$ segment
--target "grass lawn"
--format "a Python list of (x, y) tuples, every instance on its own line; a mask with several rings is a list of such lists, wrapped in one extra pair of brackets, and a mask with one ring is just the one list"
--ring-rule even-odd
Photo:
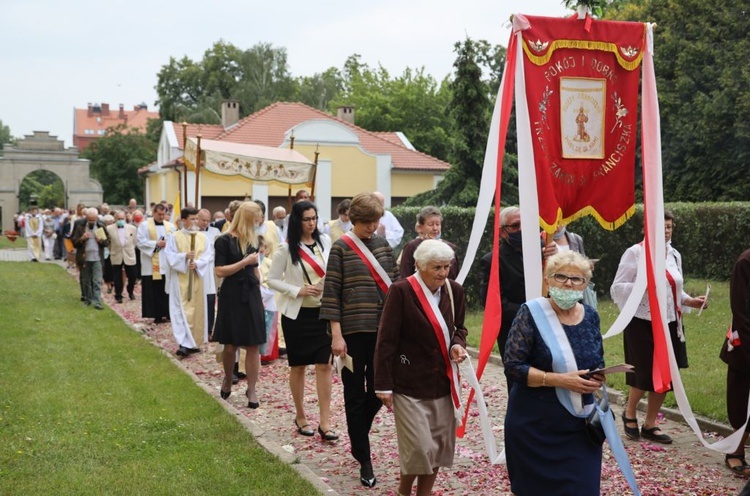
[(18, 237), (13, 243), (3, 234), (0, 238), (0, 249), (19, 248), (26, 248), (26, 241), (24, 238)]
[[(729, 283), (711, 281), (710, 306), (699, 318), (696, 311), (684, 315), (684, 322), (688, 353), (689, 368), (681, 370), (681, 376), (692, 408), (695, 414), (726, 423), (726, 366), (718, 357), (721, 346), (731, 319), (729, 299)], [(612, 365), (624, 362), (622, 337), (619, 335), (604, 341), (606, 363)], [(478, 348), (481, 331), (483, 311), (472, 311), (466, 318), (470, 345)], [(610, 299), (600, 300), (598, 309), (604, 333), (618, 316), (618, 309)], [(691, 279), (686, 282), (685, 290), (692, 295), (704, 294), (707, 281)], [(608, 378), (608, 384), (615, 389), (625, 391), (624, 375), (614, 374)], [(673, 394), (668, 394), (665, 402), (665, 406), (676, 407)]]
[(0, 494), (113, 494), (117, 495), (162, 494), (311, 495), (316, 490), (287, 465), (265, 451), (237, 421), (156, 348), (124, 324), (112, 310), (96, 311), (79, 303), (77, 282), (54, 264), (0, 263), (0, 334), (3, 342), (0, 376)]

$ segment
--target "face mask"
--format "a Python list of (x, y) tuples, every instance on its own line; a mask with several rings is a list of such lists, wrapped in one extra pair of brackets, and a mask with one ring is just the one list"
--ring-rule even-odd
[(285, 219), (275, 219), (274, 222), (278, 227), (283, 228), (284, 220)]
[(262, 263), (264, 259), (264, 254), (260, 253), (262, 254), (259, 254), (259, 263)]
[(553, 300), (561, 309), (566, 310), (571, 308), (579, 301), (583, 298), (583, 291), (579, 290), (573, 290), (555, 287), (550, 287), (549, 292), (550, 296)]
[(522, 234), (519, 230), (519, 232), (508, 233), (508, 241), (511, 246), (519, 250), (522, 248)]
[(553, 238), (554, 240), (558, 240), (565, 236), (566, 232), (566, 227), (564, 227), (558, 232), (554, 233)]
[(125, 225), (125, 221), (123, 220), (117, 220), (117, 226), (120, 227), (124, 227)]
[(88, 223), (88, 228), (90, 229), (94, 229), (95, 227), (95, 223)]

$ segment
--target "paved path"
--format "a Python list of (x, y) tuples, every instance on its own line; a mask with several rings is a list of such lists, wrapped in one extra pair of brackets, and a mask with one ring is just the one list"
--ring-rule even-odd
[[(323, 493), (345, 495), (363, 493), (394, 496), (398, 480), (398, 459), (393, 416), (383, 409), (376, 419), (372, 430), (373, 460), (379, 485), (370, 490), (360, 487), (358, 480), (358, 465), (349, 454), (350, 446), (346, 435), (342, 386), (338, 377), (334, 377), (332, 426), (341, 433), (341, 440), (327, 444), (318, 437), (310, 438), (299, 436), (293, 426), (294, 411), (287, 383), (288, 368), (285, 359), (262, 367), (258, 390), (261, 406), (259, 410), (249, 410), (244, 399), (244, 381), (233, 387), (233, 394), (225, 404), (268, 450), (296, 466), (301, 473), (315, 482)], [(703, 448), (687, 426), (665, 418), (661, 427), (675, 439), (674, 445), (664, 446), (643, 442), (624, 441), (643, 495), (737, 495), (745, 480), (733, 477), (723, 465), (723, 455)], [(439, 474), (434, 493), (438, 495), (510, 494), (507, 472), (504, 466), (491, 466), (486, 458), (474, 407), (465, 438), (458, 441), (454, 467)], [(117, 304), (111, 294), (104, 294), (104, 300), (134, 328), (155, 345), (160, 347), (193, 376), (196, 381), (219, 401), (218, 394), (223, 374), (212, 352), (213, 344), (203, 346), (204, 352), (180, 360), (173, 354), (176, 349), (169, 324), (155, 326), (140, 318), (140, 288), (136, 286), (136, 300)], [(503, 437), (503, 418), (507, 397), (502, 368), (492, 363), (486, 368), (482, 381), (497, 441), (501, 447)], [(602, 472), (602, 494), (615, 496), (631, 494), (605, 444)], [(317, 409), (314, 397), (314, 374), (311, 368), (307, 378), (305, 402), (309, 424), (315, 429), (318, 424)], [(615, 404), (614, 409), (621, 430), (620, 407)], [(0, 261), (6, 259), (6, 250), (0, 250)], [(71, 301), (78, 301), (78, 294), (71, 296)]]

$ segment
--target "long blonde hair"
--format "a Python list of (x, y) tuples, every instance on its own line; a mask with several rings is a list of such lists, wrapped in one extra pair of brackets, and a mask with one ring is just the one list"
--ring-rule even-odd
[(258, 247), (258, 236), (256, 232), (256, 222), (262, 218), (262, 211), (258, 205), (251, 201), (244, 201), (238, 208), (233, 217), (228, 233), (237, 239), (243, 254), (246, 253), (249, 246)]

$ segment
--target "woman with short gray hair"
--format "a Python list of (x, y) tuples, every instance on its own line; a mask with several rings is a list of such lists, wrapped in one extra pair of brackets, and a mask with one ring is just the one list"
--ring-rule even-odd
[[(401, 278), (405, 278), (415, 273), (416, 268), (414, 256), (415, 252), (424, 240), (429, 239), (434, 239), (439, 240), (452, 249), (455, 255), (457, 248), (455, 245), (441, 238), (442, 230), (442, 215), (439, 209), (433, 206), (425, 206), (417, 215), (417, 226), (415, 226), (419, 236), (405, 245), (400, 256), (400, 261), (399, 265)], [(450, 270), (448, 276), (451, 279), (456, 279), (458, 272), (458, 260), (457, 255), (452, 258)]]
[[(452, 467), (454, 453), (457, 403), (453, 399), (460, 398), (460, 394), (456, 364), (466, 359), (465, 297), (462, 286), (447, 277), (455, 254), (451, 247), (441, 241), (428, 239), (423, 241), (414, 252), (417, 272), (393, 284), (388, 293), (380, 323), (375, 354), (375, 389), (378, 397), (388, 409), (394, 412), (399, 451), (401, 478), (398, 490), (398, 495), (410, 495), (413, 483), (417, 479), (417, 496), (430, 494), (440, 467)], [(436, 370), (447, 372), (435, 375)]]

